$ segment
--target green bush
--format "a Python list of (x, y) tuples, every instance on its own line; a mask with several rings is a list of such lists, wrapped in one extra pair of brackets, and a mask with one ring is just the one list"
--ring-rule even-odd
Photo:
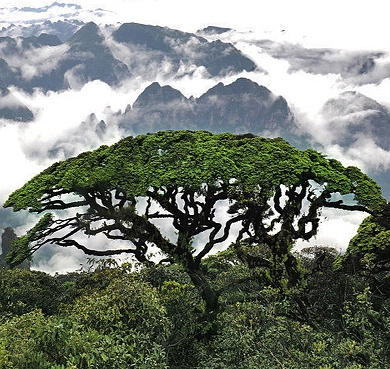
[(146, 283), (137, 280), (131, 276), (124, 277), (119, 279), (114, 279), (109, 286), (102, 290), (93, 291), (80, 297), (70, 306), (69, 315), (73, 320), (81, 324), (97, 330), (105, 334), (109, 334), (115, 331), (124, 331), (132, 329), (148, 333), (152, 339), (160, 339), (163, 343), (168, 327), (169, 323), (166, 315), (166, 311), (159, 299), (158, 293), (153, 287)]
[(117, 337), (102, 334), (93, 329), (82, 326), (65, 317), (44, 317), (41, 311), (37, 310), (18, 317), (16, 317), (0, 326), (0, 368), (42, 369), (46, 368), (81, 369), (99, 368), (106, 369), (112, 368), (116, 369), (129, 368), (148, 368), (165, 369), (165, 352), (158, 344), (150, 342), (149, 336), (131, 329), (123, 334), (119, 341)]
[(14, 315), (20, 315), (40, 308), (46, 314), (53, 314), (57, 312), (58, 305), (60, 304), (63, 293), (63, 289), (56, 279), (48, 274), (36, 271), (29, 271), (18, 269), (8, 270), (0, 269), (0, 310), (3, 314), (8, 313)]

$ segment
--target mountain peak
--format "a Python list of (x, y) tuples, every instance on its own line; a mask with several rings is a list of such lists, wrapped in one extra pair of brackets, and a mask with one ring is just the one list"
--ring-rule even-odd
[(323, 113), (329, 118), (334, 118), (338, 116), (344, 116), (348, 114), (352, 114), (366, 111), (378, 112), (388, 114), (388, 113), (384, 107), (376, 101), (361, 93), (356, 91), (346, 91), (333, 98), (328, 100), (325, 104), (323, 108)]
[(115, 41), (123, 43), (130, 43), (147, 47), (148, 49), (157, 50), (165, 52), (171, 52), (172, 50), (171, 46), (169, 43), (169, 39), (180, 39), (184, 41), (188, 41), (194, 35), (180, 31), (164, 27), (148, 25), (136, 23), (123, 23), (113, 34)]
[(253, 93), (262, 97), (267, 98), (272, 94), (270, 90), (263, 86), (258, 85), (257, 83), (249, 79), (241, 77), (229, 85), (225, 85), (221, 82), (207, 91), (203, 96), (207, 96), (220, 95), (218, 96), (227, 95), (231, 95), (242, 94)]
[(154, 82), (146, 88), (139, 96), (133, 105), (134, 108), (138, 108), (143, 107), (147, 105), (154, 104), (167, 104), (171, 102), (180, 100), (181, 101), (186, 100), (186, 98), (180, 91), (175, 89), (168, 85), (162, 86), (157, 82)]
[(89, 22), (83, 26), (69, 39), (68, 44), (72, 45), (76, 43), (87, 44), (92, 44), (99, 43), (103, 41), (103, 39), (99, 34), (100, 30), (98, 26), (93, 22)]
[(250, 79), (241, 77), (242, 78), (238, 78), (235, 82), (225, 87), (232, 89), (236, 92), (256, 92), (267, 95), (267, 96), (271, 94), (271, 91), (267, 89), (267, 88), (263, 86), (258, 84)]
[(224, 33), (233, 30), (230, 28), (221, 27), (215, 26), (209, 26), (207, 27), (197, 31), (197, 34), (202, 34), (217, 35), (222, 34)]
[(38, 41), (41, 45), (50, 46), (57, 46), (61, 44), (62, 44), (61, 40), (55, 35), (45, 33), (41, 33), (37, 39)]
[[(242, 54), (234, 45), (223, 42), (219, 40), (211, 42), (207, 41), (207, 39), (193, 33), (184, 32), (166, 27), (156, 26), (134, 23), (124, 23), (112, 35), (116, 42), (134, 46), (149, 50), (158, 51), (153, 56), (153, 63), (156, 63), (156, 57), (162, 65), (166, 56), (172, 65), (178, 72), (182, 64), (206, 68), (207, 72), (212, 76), (229, 74), (233, 72), (252, 71), (256, 69), (256, 64), (251, 60)], [(142, 59), (142, 63), (146, 62)]]

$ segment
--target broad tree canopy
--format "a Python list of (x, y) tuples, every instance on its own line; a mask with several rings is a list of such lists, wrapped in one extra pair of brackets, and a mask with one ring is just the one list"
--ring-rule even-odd
[[(12, 263), (28, 256), (47, 243), (63, 246), (74, 246), (91, 255), (133, 254), (140, 262), (147, 262), (147, 253), (151, 246), (156, 246), (173, 262), (179, 262), (192, 276), (194, 283), (199, 283), (202, 258), (222, 242), (226, 241), (234, 228), (237, 245), (267, 245), (272, 252), (268, 262), (275, 278), (280, 278), (282, 263), (290, 283), (296, 283), (299, 276), (295, 259), (289, 251), (298, 238), (307, 240), (316, 234), (319, 222), (319, 211), (324, 207), (364, 211), (371, 215), (380, 212), (386, 203), (377, 184), (355, 167), (343, 167), (338, 161), (330, 159), (313, 150), (299, 151), (280, 138), (268, 139), (246, 135), (222, 134), (214, 135), (207, 132), (167, 131), (154, 134), (126, 138), (111, 146), (105, 146), (52, 165), (9, 196), (4, 206), (11, 207), (16, 211), (27, 209), (32, 212), (45, 214), (34, 228), (18, 240), (18, 252), (14, 253)], [(129, 247), (120, 249), (93, 250), (86, 244), (82, 244), (74, 238), (79, 232), (88, 235), (104, 234), (108, 239), (129, 240)], [(159, 219), (169, 220), (177, 235), (175, 239), (168, 239), (156, 224)], [(215, 214), (217, 203), (224, 200), (230, 203), (227, 222), (220, 222)], [(208, 236), (202, 247), (195, 250), (192, 245), (193, 238), (202, 233)], [(49, 212), (75, 208), (74, 215), (62, 219)], [(353, 194), (345, 202), (342, 195)], [(140, 206), (141, 198), (144, 206)]]

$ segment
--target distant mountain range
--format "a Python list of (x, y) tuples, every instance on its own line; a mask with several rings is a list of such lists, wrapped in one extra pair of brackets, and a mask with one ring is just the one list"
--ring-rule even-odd
[[(86, 23), (72, 19), (53, 22), (47, 21), (27, 26), (13, 25), (0, 29), (0, 65), (0, 118), (13, 121), (28, 122), (34, 119), (33, 112), (12, 94), (10, 87), (14, 86), (29, 93), (38, 88), (44, 91), (59, 91), (71, 88), (80, 88), (90, 81), (101, 80), (114, 88), (139, 77), (153, 81), (158, 76), (178, 78), (200, 72), (206, 77), (221, 77), (262, 69), (233, 45), (219, 40), (207, 41), (232, 30), (228, 28), (210, 26), (194, 33), (190, 33), (164, 27), (132, 23), (125, 23), (118, 27), (108, 26), (101, 30), (94, 22)], [(293, 116), (286, 100), (247, 78), (240, 78), (230, 84), (219, 83), (198, 98), (184, 96), (179, 90), (154, 82), (141, 93), (132, 106), (104, 121), (87, 118), (88, 127), (96, 126), (96, 136), (102, 138), (111, 121), (115, 121), (124, 134), (138, 134), (167, 129), (201, 129), (217, 132), (253, 133), (265, 136), (281, 136), (300, 148), (310, 146), (310, 136)], [(327, 124), (328, 132), (327, 137), (331, 143), (347, 149), (363, 139), (369, 139), (385, 150), (390, 150), (390, 111), (377, 102), (357, 92), (348, 91), (326, 101), (320, 114)], [(292, 68), (314, 69), (313, 73), (327, 73), (336, 70), (330, 62), (338, 56), (337, 52), (326, 49), (304, 49), (287, 43), (284, 49), (272, 42), (258, 41), (263, 51), (277, 58), (287, 58)], [(341, 72), (363, 75), (370, 73), (383, 53), (368, 53), (348, 54), (337, 66)], [(42, 8), (22, 8), (24, 12), (40, 13), (52, 8), (76, 9), (74, 4), (54, 3)], [(58, 148), (53, 148), (51, 154), (55, 154)]]
[[(109, 26), (103, 31), (93, 22), (85, 24), (72, 20), (52, 22), (48, 21), (25, 28), (26, 33), (34, 31), (33, 35), (20, 37), (0, 36), (0, 118), (24, 122), (31, 121), (34, 117), (32, 111), (15, 98), (9, 90), (10, 85), (31, 93), (36, 88), (46, 91), (58, 91), (70, 88), (80, 88), (89, 81), (100, 80), (113, 87), (118, 86), (132, 78), (148, 75), (149, 79), (162, 74), (181, 77), (199, 71), (210, 77), (221, 76), (262, 69), (232, 45), (219, 40), (210, 42), (202, 36), (221, 35), (231, 29), (210, 26), (194, 34), (168, 28), (134, 23), (126, 23), (115, 29)], [(198, 98), (187, 98), (179, 91), (167, 85), (162, 86), (156, 82), (147, 87), (126, 111), (114, 117), (125, 134), (137, 134), (167, 129), (203, 129), (215, 132), (229, 131), (237, 133), (250, 132), (265, 136), (281, 136), (296, 145), (302, 147), (309, 146), (309, 135), (300, 128), (284, 98), (275, 95), (265, 87), (245, 78), (240, 78), (233, 83), (226, 85), (219, 83)], [(390, 114), (387, 108), (359, 93), (348, 91), (326, 102), (321, 112), (322, 116), (327, 122), (331, 142), (347, 149), (363, 138), (369, 138), (385, 150), (390, 150)], [(273, 44), (262, 42), (264, 50), (278, 58), (284, 56), (298, 63), (291, 45), (284, 51)], [(319, 50), (315, 53), (309, 50), (308, 55), (323, 59), (325, 51)], [(98, 136), (104, 135), (103, 129), (109, 122), (99, 122)], [(0, 33), (11, 33), (12, 26), (3, 29)], [(367, 60), (373, 60), (373, 55), (377, 58), (379, 54), (367, 54)], [(58, 3), (51, 6), (68, 7), (72, 5)], [(46, 33), (39, 30), (51, 31), (55, 34)], [(365, 67), (364, 74), (369, 65), (363, 62)]]
[[(12, 85), (29, 92), (36, 88), (57, 91), (73, 87), (80, 87), (86, 83), (98, 79), (112, 86), (117, 86), (133, 76), (137, 76), (140, 72), (154, 69), (158, 73), (173, 75), (191, 74), (200, 66), (208, 76), (219, 76), (246, 71), (253, 71), (256, 67), (255, 63), (245, 56), (231, 44), (218, 41), (209, 42), (205, 39), (194, 34), (166, 28), (132, 23), (123, 24), (109, 36), (104, 36), (96, 23), (91, 22), (84, 25), (65, 42), (62, 42), (58, 36), (45, 33), (35, 36), (13, 38), (8, 36), (0, 38), (0, 87), (6, 88)], [(37, 59), (38, 54), (46, 55), (46, 60), (40, 60), (40, 69), (36, 69), (34, 55)], [(54, 23), (45, 23), (41, 28), (54, 27)], [(113, 54), (122, 54), (122, 60)]]
[(12, 24), (6, 27), (2, 27), (0, 30), (0, 37), (12, 37), (12, 38), (36, 36), (37, 37), (43, 33), (54, 35), (58, 37), (62, 42), (66, 42), (70, 38), (72, 37), (74, 33), (84, 25), (85, 25), (85, 22), (75, 19), (64, 19), (55, 21), (47, 20), (41, 23), (27, 24), (28, 25), (22, 24)]
[(210, 76), (216, 76), (225, 75), (229, 73), (238, 73), (244, 71), (252, 71), (256, 69), (255, 63), (246, 57), (230, 43), (224, 43), (219, 40), (209, 42), (204, 38), (194, 34), (157, 26), (152, 26), (133, 23), (122, 24), (112, 35), (115, 41), (130, 48), (133, 52), (140, 49), (149, 52), (149, 59), (142, 56), (142, 60), (132, 57), (131, 70), (138, 68), (139, 64), (143, 63), (146, 67), (150, 65), (170, 63), (171, 72), (182, 74), (186, 67), (204, 67)]
[[(110, 12), (103, 9), (85, 10), (82, 6), (72, 3), (55, 2), (42, 6), (26, 6), (0, 9), (9, 14), (32, 14), (35, 21), (9, 24), (0, 30), (0, 118), (13, 121), (28, 122), (34, 119), (33, 112), (13, 95), (11, 85), (30, 93), (37, 88), (46, 91), (59, 91), (71, 88), (80, 88), (86, 83), (98, 79), (114, 87), (119, 86), (129, 79), (147, 75), (150, 81), (156, 80), (156, 76), (174, 76), (178, 78), (200, 72), (206, 77), (218, 77), (263, 69), (232, 44), (220, 41), (218, 37), (233, 30), (229, 28), (210, 26), (194, 33), (190, 33), (164, 27), (133, 23), (126, 23), (116, 27), (109, 25), (98, 27), (94, 22), (86, 23), (75, 16), (84, 11), (99, 17)], [(198, 98), (187, 98), (179, 91), (169, 86), (161, 86), (157, 83), (151, 84), (125, 112), (115, 116), (121, 129), (128, 133), (138, 134), (151, 130), (184, 128), (239, 132), (249, 131), (266, 136), (281, 135), (296, 145), (305, 146), (309, 137), (293, 117), (287, 101), (282, 96), (276, 96), (265, 87), (242, 78), (229, 85), (218, 84)], [(390, 67), (384, 51), (347, 51), (324, 48), (306, 48), (300, 45), (286, 42), (282, 43), (264, 39), (254, 42), (263, 52), (278, 60), (288, 60), (290, 72), (303, 71), (316, 75), (338, 74), (347, 80), (354, 78), (357, 83), (378, 82), (387, 76)], [(332, 143), (344, 148), (351, 147), (363, 139), (370, 139), (383, 150), (390, 150), (390, 114), (387, 108), (375, 101), (355, 91), (347, 91), (328, 100), (320, 113), (329, 131), (327, 137)], [(50, 12), (61, 15), (54, 21), (48, 19)], [(103, 135), (102, 128), (107, 122), (99, 122), (99, 135)]]
[(243, 133), (249, 132), (266, 137), (282, 137), (298, 148), (316, 147), (327, 142), (347, 149), (358, 146), (361, 140), (370, 140), (384, 150), (390, 151), (390, 111), (384, 106), (362, 94), (354, 91), (348, 91), (328, 100), (324, 105), (321, 114), (326, 123), (328, 142), (318, 141), (300, 126), (299, 122), (294, 116), (285, 98), (274, 94), (268, 89), (246, 78), (239, 78), (228, 86), (220, 82), (198, 98), (184, 96), (182, 92), (167, 85), (161, 86), (157, 81), (148, 86), (137, 98), (131, 107), (130, 103), (124, 112), (113, 113), (110, 122), (98, 121), (94, 115), (94, 123), (88, 118), (89, 125), (96, 126), (96, 131), (102, 136), (102, 127), (109, 127), (112, 121), (116, 122), (125, 135), (135, 135), (162, 130), (186, 129), (197, 130), (206, 130), (216, 133), (224, 132)]
[(354, 84), (377, 83), (387, 77), (390, 70), (390, 65), (385, 52), (381, 51), (363, 50), (346, 50), (326, 48), (307, 48), (301, 45), (286, 42), (280, 43), (269, 40), (258, 40), (255, 44), (261, 47), (262, 51), (279, 60), (283, 60), (288, 62), (290, 72), (299, 71), (303, 71), (315, 75), (326, 75), (333, 74), (338, 75), (346, 80), (353, 80)]

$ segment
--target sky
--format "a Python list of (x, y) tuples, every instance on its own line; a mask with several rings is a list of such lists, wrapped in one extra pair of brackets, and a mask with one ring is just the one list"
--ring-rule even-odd
[[(66, 2), (80, 5), (82, 9), (73, 8), (79, 19), (87, 22), (92, 20), (100, 25), (136, 22), (170, 27), (191, 33), (210, 25), (233, 28), (234, 32), (225, 35), (223, 41), (231, 42), (268, 72), (240, 74), (264, 85), (277, 95), (285, 97), (302, 126), (318, 139), (327, 155), (339, 159), (346, 165), (356, 165), (371, 174), (390, 167), (390, 154), (369, 141), (342, 151), (321, 111), (327, 100), (345, 91), (356, 90), (390, 108), (389, 52), (390, 46), (388, 15), (384, 8), (384, 1), (374, 0), (363, 6), (351, 0), (318, 2), (302, 0), (288, 1), (265, 1), (243, 0), (239, 1), (201, 0), (191, 3), (175, 0), (128, 0), (104, 1), (75, 0)], [(13, 88), (14, 95), (35, 113), (35, 121), (29, 125), (0, 122), (0, 165), (3, 175), (0, 191), (0, 203), (4, 202), (10, 193), (54, 161), (46, 153), (60, 145), (72, 145), (75, 154), (98, 146), (101, 142), (87, 135), (77, 141), (73, 140), (82, 122), (93, 112), (98, 120), (107, 120), (113, 112), (126, 109), (155, 77), (162, 84), (169, 83), (187, 96), (199, 96), (221, 80), (206, 78), (200, 73), (179, 80), (160, 75), (133, 82), (116, 90), (98, 80), (61, 93), (36, 91), (31, 95)], [(364, 216), (360, 214), (329, 212), (324, 214), (324, 220), (316, 244), (331, 244), (341, 249), (345, 248)], [(2, 0), (0, 7), (0, 25), (50, 18), (55, 21), (64, 11), (60, 8), (52, 8), (49, 13), (35, 13), (12, 11), (12, 7), (42, 7), (52, 4), (53, 0), (43, 1)], [(86, 259), (79, 253), (66, 250), (59, 254), (51, 249), (39, 257), (35, 267), (48, 272), (75, 270)], [(366, 81), (359, 80), (349, 72), (350, 63), (363, 51), (377, 51), (386, 53)], [(53, 52), (38, 55), (30, 54), (24, 59), (26, 77), (48, 67), (63, 50), (61, 46)], [(307, 49), (332, 48), (338, 51), (317, 59), (316, 53), (308, 55), (318, 64), (308, 65)], [(37, 218), (18, 215), (22, 219), (16, 230), (19, 235), (25, 232)], [(109, 144), (116, 142), (121, 134), (113, 128), (103, 142)], [(263, 39), (273, 40), (267, 47), (256, 42)], [(233, 82), (238, 76), (221, 79), (225, 84)], [(0, 231), (7, 225), (0, 223)], [(100, 7), (98, 15), (94, 10)], [(315, 67), (315, 74), (309, 71)]]

